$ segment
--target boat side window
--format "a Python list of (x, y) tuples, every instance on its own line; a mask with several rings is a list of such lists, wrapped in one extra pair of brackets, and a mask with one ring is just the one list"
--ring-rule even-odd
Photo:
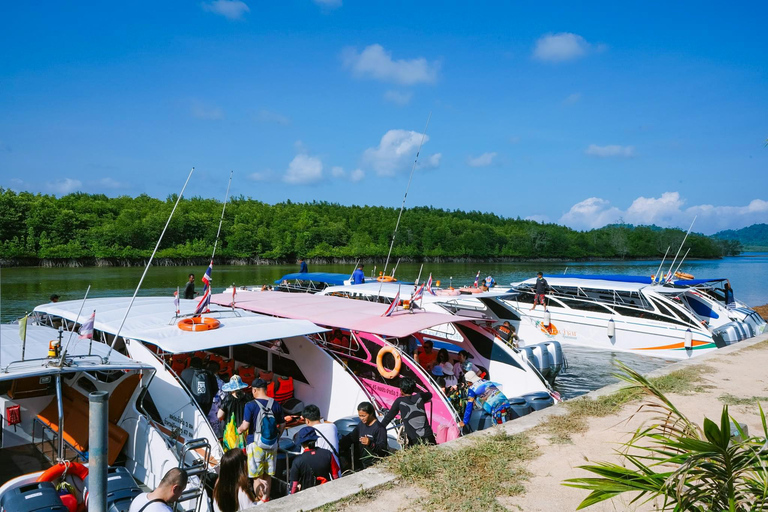
[(644, 310), (621, 306), (611, 306), (615, 311), (621, 315), (630, 317), (641, 318), (647, 320), (651, 320), (668, 323), (681, 324), (680, 320), (668, 318), (658, 314), (645, 310)]
[(304, 376), (296, 362), (288, 358), (277, 355), (272, 358), (272, 370), (275, 374), (283, 376), (288, 376), (292, 377), (296, 380), (309, 384), (305, 376)]
[(655, 299), (651, 299), (661, 312), (667, 315), (671, 316), (680, 320), (687, 325), (692, 325), (699, 327), (693, 320), (684, 316), (684, 314), (673, 307), (664, 305), (660, 300)]
[(492, 299), (481, 299), (481, 302), (487, 306), (499, 319), (504, 320), (510, 320), (519, 321), (520, 317), (513, 312), (496, 301)]
[(612, 312), (604, 306), (592, 301), (581, 300), (561, 297), (557, 297), (560, 301), (570, 308), (575, 310), (593, 312), (608, 314)]
[(534, 296), (533, 292), (522, 291), (512, 300), (514, 300), (521, 303), (533, 304)]

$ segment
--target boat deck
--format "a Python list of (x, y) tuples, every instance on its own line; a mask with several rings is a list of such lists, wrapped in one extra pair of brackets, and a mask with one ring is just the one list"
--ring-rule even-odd
[(0, 449), (0, 460), (2, 460), (2, 464), (0, 464), (0, 485), (18, 476), (34, 472), (41, 471), (50, 467), (50, 462), (43, 455), (43, 454), (32, 445), (28, 444), (15, 447)]

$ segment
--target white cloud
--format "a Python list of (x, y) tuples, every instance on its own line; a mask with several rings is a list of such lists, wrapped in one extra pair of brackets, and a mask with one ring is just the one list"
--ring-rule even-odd
[(324, 8), (334, 9), (342, 6), (342, 0), (313, 0), (315, 4), (316, 4)]
[(389, 90), (384, 93), (384, 99), (390, 102), (398, 105), (403, 106), (409, 103), (413, 96), (413, 92), (407, 91), (403, 92), (394, 90)]
[(358, 169), (353, 170), (350, 174), (350, 180), (353, 182), (357, 182), (362, 180), (365, 176), (365, 174), (363, 170), (358, 168)]
[(609, 145), (603, 146), (592, 144), (585, 150), (585, 154), (602, 158), (613, 157), (633, 157), (635, 154), (635, 150), (634, 146)]
[(262, 122), (269, 123), (274, 123), (278, 124), (282, 126), (287, 126), (291, 124), (291, 119), (288, 117), (279, 113), (263, 109), (257, 113), (257, 119)]
[(354, 75), (360, 78), (369, 78), (404, 85), (411, 85), (421, 83), (434, 83), (437, 79), (440, 66), (439, 61), (428, 62), (425, 58), (421, 57), (408, 60), (392, 60), (391, 52), (387, 52), (380, 44), (374, 44), (367, 47), (360, 53), (354, 48), (347, 48), (343, 50), (342, 55), (344, 66), (352, 71)]
[(51, 193), (59, 195), (65, 195), (82, 189), (82, 182), (76, 179), (66, 178), (65, 179), (45, 182), (43, 186), (45, 190)]
[(274, 181), (277, 177), (276, 173), (271, 169), (266, 169), (263, 171), (259, 171), (251, 173), (248, 177), (250, 180), (260, 182), (267, 182)]
[(121, 182), (109, 177), (106, 177), (98, 180), (97, 185), (98, 187), (110, 189), (123, 189), (131, 187), (128, 183)]
[[(391, 176), (400, 171), (409, 170), (423, 135), (414, 131), (398, 129), (392, 129), (384, 134), (378, 147), (369, 148), (364, 151), (362, 159), (365, 165), (372, 167), (379, 176)], [(424, 166), (435, 167), (439, 165), (441, 154), (436, 154), (426, 158)], [(424, 136), (424, 145), (429, 141), (429, 136)]]
[(569, 105), (577, 103), (581, 98), (581, 93), (576, 92), (578, 93), (573, 93), (571, 94), (563, 100), (563, 104)]
[(304, 154), (298, 154), (290, 163), (282, 181), (291, 184), (309, 184), (319, 182), (323, 177), (323, 165), (321, 161), (318, 157), (314, 157)]
[(346, 173), (342, 167), (338, 166), (334, 166), (331, 170), (331, 173), (334, 178), (341, 178), (346, 176)]
[(595, 46), (587, 42), (582, 36), (571, 33), (559, 33), (555, 34), (549, 33), (539, 38), (534, 49), (533, 56), (535, 59), (552, 62), (558, 62), (576, 59), (582, 57), (592, 50), (601, 50), (602, 46)]
[(193, 118), (204, 120), (220, 120), (224, 118), (224, 112), (221, 108), (207, 105), (197, 100), (193, 100), (191, 106), (191, 114)]
[(442, 157), (442, 153), (437, 153), (430, 156), (425, 160), (424, 164), (419, 165), (419, 168), (437, 168), (441, 161)]
[(475, 157), (471, 157), (467, 159), (467, 164), (472, 167), (484, 167), (488, 166), (492, 164), (494, 159), (498, 154), (495, 152), (487, 152)]
[(648, 225), (653, 224), (663, 227), (678, 227), (686, 229), (695, 216), (694, 231), (710, 234), (726, 229), (738, 229), (756, 223), (765, 222), (768, 217), (768, 200), (755, 199), (745, 206), (731, 206), (697, 205), (684, 208), (685, 202), (678, 192), (665, 192), (658, 198), (639, 197), (624, 211), (610, 204), (609, 200), (593, 197), (576, 204), (565, 214), (561, 217), (559, 222), (577, 229), (591, 229), (618, 222), (621, 218), (625, 222), (636, 225)]
[(201, 7), (206, 11), (220, 15), (230, 20), (238, 20), (243, 18), (244, 14), (250, 12), (250, 9), (247, 4), (239, 0), (215, 0), (211, 2), (204, 2)]

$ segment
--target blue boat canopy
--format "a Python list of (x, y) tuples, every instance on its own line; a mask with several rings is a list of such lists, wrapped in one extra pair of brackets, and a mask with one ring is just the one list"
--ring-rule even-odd
[[(557, 275), (550, 275), (544, 277), (562, 277), (574, 279), (599, 280), (634, 283), (647, 284), (652, 284), (652, 279), (648, 276), (622, 275), (610, 275), (612, 274), (599, 275), (559, 274)], [(701, 284), (726, 281), (726, 278), (712, 278), (710, 279), (693, 279), (689, 280), (681, 279), (675, 279), (671, 284), (679, 286), (692, 286)]]
[(303, 273), (296, 273), (286, 274), (273, 283), (278, 285), (285, 281), (299, 280), (323, 283), (334, 286), (340, 286), (345, 284), (344, 282), (349, 280), (351, 278), (351, 274), (350, 274), (315, 272), (307, 272)]

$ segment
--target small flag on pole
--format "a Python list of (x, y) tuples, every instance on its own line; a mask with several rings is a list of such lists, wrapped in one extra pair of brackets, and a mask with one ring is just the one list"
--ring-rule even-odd
[(477, 288), (479, 285), (479, 283), (480, 269), (477, 273), (474, 283), (474, 287)]
[(432, 288), (432, 274), (430, 273), (428, 280), (426, 284), (426, 290), (429, 294), (434, 295), (436, 295)]
[(211, 289), (210, 284), (212, 280), (211, 274), (212, 272), (213, 260), (211, 260), (210, 264), (202, 278), (204, 285), (203, 295), (200, 300), (197, 306), (195, 311), (195, 315), (199, 315), (205, 312), (209, 311), (209, 308), (211, 296)]
[(94, 326), (95, 320), (95, 309), (92, 314), (86, 322), (81, 325), (79, 332), (79, 339), (93, 339)]
[(385, 312), (382, 316), (384, 317), (388, 317), (392, 315), (395, 311), (400, 301), (400, 288), (398, 288), (398, 291), (392, 302)]
[(231, 305), (233, 307), (235, 306), (236, 292), (236, 288), (233, 282), (232, 300)]
[(177, 316), (180, 312), (180, 302), (179, 289), (177, 286), (177, 290), (174, 293), (174, 304), (176, 311)]
[(411, 299), (411, 303), (412, 305), (415, 301), (420, 300), (423, 298), (425, 286), (423, 283), (414, 293)]
[(25, 342), (26, 338), (27, 327), (28, 315), (26, 315), (21, 319), (19, 321), (19, 336), (22, 342)]

